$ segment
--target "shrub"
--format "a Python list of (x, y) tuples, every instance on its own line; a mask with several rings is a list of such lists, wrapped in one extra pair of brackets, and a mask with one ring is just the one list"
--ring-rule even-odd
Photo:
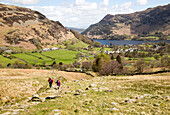
[(139, 60), (134, 64), (135, 69), (136, 67), (136, 72), (142, 73), (145, 67), (145, 62), (143, 58)]
[(120, 70), (120, 65), (117, 61), (111, 60), (110, 61), (103, 63), (102, 64), (101, 69), (100, 67), (99, 74), (102, 75), (109, 75), (118, 74), (119, 73), (121, 69)]
[(91, 69), (92, 65), (92, 62), (91, 62), (85, 61), (87, 62), (82, 62), (82, 67), (83, 71), (89, 71), (87, 70)]

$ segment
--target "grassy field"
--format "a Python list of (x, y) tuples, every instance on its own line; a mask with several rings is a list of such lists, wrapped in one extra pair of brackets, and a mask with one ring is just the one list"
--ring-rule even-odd
[(62, 62), (66, 64), (72, 63), (75, 61), (76, 53), (77, 55), (78, 51), (62, 50), (57, 50), (55, 51), (43, 52), (42, 54), (46, 55), (47, 56), (51, 56), (49, 57), (55, 58), (56, 63)]
[(0, 56), (0, 65), (1, 63), (2, 67), (6, 67), (8, 65), (6, 64), (13, 63), (16, 61), (17, 61), (17, 59), (13, 59), (11, 60), (2, 56), (1, 54)]
[[(8, 95), (13, 95), (9, 87), (5, 85), (8, 85), (3, 82), (7, 80), (14, 83), (18, 83), (22, 84), (11, 88), (14, 89), (19, 86), (23, 87), (22, 90), (18, 91), (20, 95), (28, 94), (29, 89), (34, 91), (33, 89), (41, 85), (42, 87), (39, 93), (40, 96), (47, 95), (50, 90), (55, 92), (50, 94), (55, 95), (61, 95), (61, 98), (57, 98), (53, 100), (47, 100), (41, 103), (37, 104), (24, 108), (23, 112), (18, 113), (21, 115), (26, 115), (30, 114), (37, 115), (53, 115), (56, 113), (60, 113), (61, 115), (80, 114), (84, 115), (95, 114), (95, 115), (102, 114), (110, 115), (113, 114), (123, 114), (127, 115), (136, 114), (134, 115), (143, 114), (141, 115), (150, 114), (166, 115), (170, 114), (170, 77), (170, 73), (157, 74), (153, 75), (124, 76), (113, 76), (97, 77), (91, 78), (84, 74), (74, 73), (70, 73), (57, 71), (53, 72), (53, 71), (23, 70), (11, 70), (8, 72), (5, 70), (1, 70), (0, 78), (1, 77), (0, 83), (4, 85), (4, 87), (8, 87), (3, 92), (8, 91)], [(51, 90), (45, 89), (49, 86), (46, 81), (50, 75), (54, 77), (53, 73), (57, 74), (64, 77), (68, 81), (62, 82), (61, 91), (55, 90), (55, 85)], [(19, 104), (26, 105), (31, 104), (25, 101)], [(11, 109), (19, 109), (19, 106), (15, 106)], [(32, 84), (35, 82), (39, 82), (37, 86)], [(7, 111), (8, 110), (4, 110), (0, 113)], [(81, 95), (73, 95), (76, 93)], [(31, 94), (26, 96), (32, 95)]]
[[(50, 51), (41, 53), (44, 55), (42, 55), (39, 53), (30, 53), (24, 54), (26, 53), (12, 54), (12, 55), (25, 61), (29, 63), (30, 64), (35, 64), (36, 62), (36, 65), (42, 65), (42, 64), (44, 60), (46, 64), (51, 65), (54, 61), (54, 60), (50, 58), (54, 58), (56, 62), (57, 63), (61, 62), (65, 64), (73, 63), (76, 59), (75, 60), (76, 55), (78, 52), (78, 51), (62, 50), (56, 50), (54, 51)], [(13, 61), (12, 61), (8, 59), (1, 56), (0, 57), (0, 62), (3, 63), (1, 62), (7, 63), (7, 64), (11, 62), (12, 63), (13, 63), (17, 60)]]

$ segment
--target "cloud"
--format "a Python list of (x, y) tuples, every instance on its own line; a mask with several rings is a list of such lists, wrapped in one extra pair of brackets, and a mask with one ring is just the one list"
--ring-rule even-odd
[(139, 5), (143, 5), (147, 4), (147, 0), (137, 0), (137, 2)]
[(103, 3), (103, 5), (108, 6), (109, 4), (109, 0), (104, 0)]
[[(46, 15), (46, 17), (52, 20), (59, 21), (65, 26), (76, 27), (86, 28), (92, 24), (99, 22), (105, 15), (110, 14), (126, 13), (133, 12), (133, 8), (132, 10), (131, 7), (132, 3), (130, 2), (125, 3), (121, 5), (116, 5), (108, 7), (101, 5), (100, 3), (98, 4), (95, 2), (88, 2), (85, 0), (76, 0), (75, 3), (69, 4), (69, 5), (64, 4), (60, 6), (28, 6), (28, 8), (29, 8), (40, 11), (42, 13)], [(105, 5), (107, 5), (107, 0), (106, 1), (104, 0), (106, 3)]]
[(30, 5), (38, 3), (40, 0), (7, 0), (5, 1), (10, 1), (17, 4), (24, 5)]

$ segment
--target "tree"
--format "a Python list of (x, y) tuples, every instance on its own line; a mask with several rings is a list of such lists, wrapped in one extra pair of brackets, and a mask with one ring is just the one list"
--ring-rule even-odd
[(122, 64), (121, 58), (119, 54), (116, 58), (116, 61), (120, 64)]
[(99, 72), (100, 69), (103, 63), (108, 62), (110, 59), (111, 58), (107, 55), (103, 53), (99, 55), (98, 54), (95, 58), (95, 62), (94, 60), (92, 68), (94, 70), (92, 71)]
[(145, 67), (145, 62), (143, 58), (139, 60), (134, 64), (135, 69), (136, 67), (136, 72), (142, 73)]
[(82, 67), (83, 71), (87, 71), (92, 67), (92, 63), (87, 61), (83, 62), (82, 63)]
[(120, 70), (120, 65), (117, 61), (111, 60), (110, 61), (103, 63), (101, 69), (100, 67), (99, 74), (102, 75), (109, 75), (118, 74), (119, 73), (121, 69)]

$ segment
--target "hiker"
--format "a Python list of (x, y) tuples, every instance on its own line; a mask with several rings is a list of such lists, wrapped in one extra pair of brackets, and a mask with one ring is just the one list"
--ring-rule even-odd
[(48, 80), (49, 84), (50, 89), (51, 88), (53, 83), (53, 79), (49, 78)]
[(59, 80), (56, 81), (56, 83), (59, 90), (61, 84)]

